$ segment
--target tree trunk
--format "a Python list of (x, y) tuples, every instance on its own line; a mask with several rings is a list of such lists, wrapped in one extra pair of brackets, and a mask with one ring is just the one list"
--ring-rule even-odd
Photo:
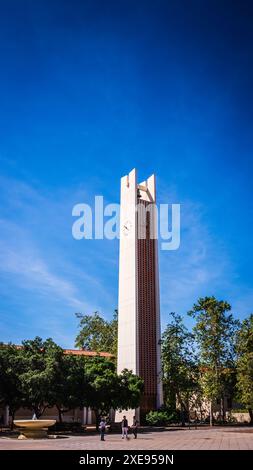
[(213, 426), (213, 420), (212, 405), (212, 401), (210, 401), (210, 426)]
[(48, 406), (37, 405), (39, 406), (35, 406), (34, 409), (35, 414), (37, 419), (38, 419), (42, 416), (45, 411), (45, 410)]
[(34, 413), (36, 417), (36, 419), (38, 419), (42, 416), (44, 409), (42, 412), (40, 406), (35, 406), (34, 409)]
[(190, 423), (190, 409), (189, 400), (187, 400), (187, 405), (186, 414), (187, 422)]
[(220, 418), (222, 422), (223, 425), (225, 421), (225, 410), (224, 401), (224, 397), (221, 397), (220, 402)]
[(181, 423), (182, 427), (185, 427), (185, 410), (183, 406), (181, 404)]
[(181, 416), (181, 422), (183, 428), (185, 425), (185, 419), (187, 414), (187, 410), (185, 405), (178, 391), (177, 390), (177, 394), (176, 395), (181, 408), (180, 412)]
[(13, 411), (11, 411), (11, 414), (10, 412), (12, 420), (11, 421), (11, 426), (10, 427), (12, 431), (14, 427), (15, 414), (15, 410)]
[(252, 408), (248, 408), (248, 410), (250, 418), (250, 424), (253, 424), (253, 412)]
[(224, 424), (226, 420), (226, 416), (225, 403), (225, 399), (223, 396), (222, 403), (222, 408), (223, 406), (222, 412), (222, 416), (223, 424)]
[(62, 423), (62, 412), (61, 408), (57, 406), (58, 414), (59, 422)]
[(96, 409), (93, 411), (95, 412), (96, 424), (96, 429), (98, 432), (99, 428), (99, 420), (100, 414), (98, 410)]

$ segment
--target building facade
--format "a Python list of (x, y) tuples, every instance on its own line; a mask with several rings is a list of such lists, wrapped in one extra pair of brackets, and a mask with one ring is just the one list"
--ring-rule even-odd
[(116, 420), (120, 420), (124, 413), (131, 419), (134, 414), (139, 416), (140, 420), (149, 411), (159, 408), (163, 403), (162, 390), (160, 334), (160, 309), (157, 233), (156, 191), (154, 174), (138, 185), (136, 169), (135, 169), (121, 179), (120, 224), (119, 286), (119, 299), (118, 308), (119, 312), (118, 339), (118, 362), (117, 366), (119, 374), (125, 367), (144, 379), (144, 391), (141, 403), (140, 409), (120, 412), (116, 412)]

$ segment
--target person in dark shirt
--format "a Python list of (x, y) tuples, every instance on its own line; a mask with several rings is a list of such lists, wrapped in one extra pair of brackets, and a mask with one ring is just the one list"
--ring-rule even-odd
[(127, 440), (128, 438), (128, 419), (127, 421), (126, 416), (123, 416), (123, 419), (121, 424), (122, 430), (122, 438), (123, 440), (125, 436)]
[(137, 438), (138, 426), (138, 420), (137, 422), (135, 415), (133, 418), (132, 430), (134, 435), (135, 440)]

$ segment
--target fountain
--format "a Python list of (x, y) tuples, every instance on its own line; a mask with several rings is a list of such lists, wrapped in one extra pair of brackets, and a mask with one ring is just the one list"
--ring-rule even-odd
[(48, 427), (52, 426), (55, 424), (56, 420), (47, 419), (32, 419), (30, 420), (14, 420), (15, 427), (16, 426), (22, 429), (20, 429), (20, 434), (18, 438), (19, 439), (36, 439), (47, 438), (47, 433)]

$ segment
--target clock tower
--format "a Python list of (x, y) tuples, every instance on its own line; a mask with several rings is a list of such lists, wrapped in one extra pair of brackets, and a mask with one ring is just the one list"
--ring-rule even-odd
[(119, 374), (125, 367), (144, 379), (144, 391), (141, 402), (140, 409), (116, 412), (116, 422), (121, 419), (123, 415), (127, 416), (131, 425), (134, 414), (140, 421), (148, 411), (158, 409), (163, 402), (162, 395), (160, 338), (160, 309), (157, 234), (157, 218), (155, 178), (154, 174), (141, 184), (137, 184), (137, 174), (134, 168), (130, 173), (121, 179), (120, 238), (119, 273), (119, 300), (118, 309), (119, 313), (118, 336), (118, 363), (117, 368)]

